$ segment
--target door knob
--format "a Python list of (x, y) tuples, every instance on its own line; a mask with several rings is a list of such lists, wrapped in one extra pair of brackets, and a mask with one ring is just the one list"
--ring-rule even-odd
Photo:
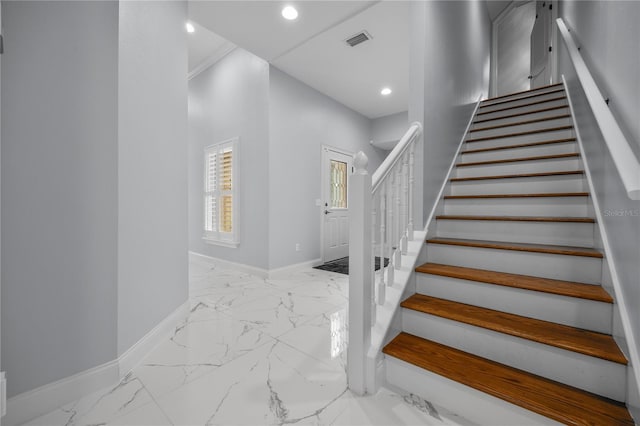
[(328, 214), (334, 213), (327, 210), (326, 210), (324, 211), (325, 215)]

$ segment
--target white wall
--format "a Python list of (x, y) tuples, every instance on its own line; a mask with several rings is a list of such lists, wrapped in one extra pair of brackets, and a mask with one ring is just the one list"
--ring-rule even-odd
[(118, 2), (2, 2), (5, 50), (2, 60), (2, 167), (2, 370), (7, 370), (8, 394), (12, 396), (114, 359), (116, 355), (116, 321), (117, 155), (117, 94)]
[[(189, 81), (189, 248), (195, 252), (263, 269), (268, 269), (268, 168), (269, 144), (268, 93), (269, 66), (267, 62), (239, 48), (233, 51), (212, 67), (207, 69)], [(203, 240), (203, 217), (204, 147), (220, 142), (239, 136), (239, 176), (240, 196), (238, 206), (240, 210), (240, 244), (238, 248), (230, 248), (206, 244)]]
[[(320, 259), (321, 255), (321, 244), (320, 225), (322, 207), (315, 204), (316, 199), (321, 199), (321, 148), (323, 144), (353, 152), (363, 150), (369, 158), (369, 170), (372, 174), (383, 160), (387, 152), (373, 147), (369, 142), (371, 138), (371, 121), (367, 118), (319, 92), (276, 68), (271, 66), (269, 84), (269, 259), (269, 269)], [(300, 244), (301, 251), (295, 252), (296, 242)]]
[(122, 354), (188, 298), (187, 255), (188, 250), (187, 219), (187, 43), (185, 27), (186, 18), (186, 3), (166, 1), (143, 2), (121, 1), (119, 11), (118, 118), (119, 122), (118, 143), (118, 355)]
[(384, 149), (391, 150), (407, 131), (409, 126), (408, 115), (408, 110), (394, 114), (377, 118), (372, 120), (372, 139), (375, 146)]
[[(485, 5), (478, 1), (431, 1), (427, 2), (411, 2), (411, 53), (409, 121), (422, 121), (424, 126), (422, 158), (416, 159), (416, 170), (422, 169), (422, 177), (425, 221), (431, 210), (479, 95), (488, 95), (490, 52), (491, 22)], [(419, 172), (415, 179), (420, 179)]]
[[(560, 2), (559, 15), (566, 23), (581, 50), (582, 55), (603, 95), (611, 99), (610, 108), (637, 155), (640, 150), (640, 88), (640, 51), (637, 44), (640, 39), (640, 2), (614, 1), (574, 2)], [(640, 202), (628, 198), (578, 81), (563, 43), (559, 42), (559, 72), (565, 75), (575, 108), (577, 123), (585, 147), (587, 159), (602, 212), (604, 223), (613, 251), (613, 257), (623, 290), (617, 297), (623, 297), (630, 312), (630, 321), (636, 342), (640, 342), (640, 270), (638, 263), (640, 252)], [(640, 415), (640, 399), (636, 388), (629, 393), (635, 397), (629, 401), (635, 408), (636, 420)], [(635, 382), (630, 376), (629, 384)]]

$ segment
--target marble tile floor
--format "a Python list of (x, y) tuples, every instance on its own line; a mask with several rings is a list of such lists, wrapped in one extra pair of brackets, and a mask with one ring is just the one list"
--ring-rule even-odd
[(125, 425), (468, 425), (467, 421), (414, 395), (399, 394), (383, 388), (376, 395), (360, 397), (349, 392), (346, 382), (346, 316), (348, 276), (314, 269), (301, 270), (278, 279), (263, 279), (246, 273), (215, 267), (193, 257), (190, 262), (190, 315), (174, 330), (173, 335), (156, 348), (116, 386), (89, 395), (28, 423), (32, 426)]

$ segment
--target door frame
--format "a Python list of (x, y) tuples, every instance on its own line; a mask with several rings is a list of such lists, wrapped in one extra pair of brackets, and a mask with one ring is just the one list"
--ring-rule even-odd
[(326, 158), (327, 152), (332, 151), (341, 154), (353, 157), (356, 154), (347, 150), (326, 144), (322, 144), (321, 148), (320, 163), (321, 174), (320, 189), (320, 207), (319, 211), (320, 221), (320, 258), (323, 264), (325, 263), (325, 216), (324, 212), (325, 208), (325, 204), (328, 200), (327, 188), (325, 184), (328, 177), (328, 172), (325, 167)]

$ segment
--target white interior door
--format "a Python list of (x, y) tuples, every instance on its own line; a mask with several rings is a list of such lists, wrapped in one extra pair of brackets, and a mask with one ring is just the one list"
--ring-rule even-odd
[(548, 1), (536, 1), (536, 19), (530, 36), (531, 52), (531, 67), (530, 71), (531, 85), (531, 89), (533, 89), (551, 84), (551, 73), (549, 48), (551, 43), (552, 12), (550, 8), (551, 3)]
[(529, 2), (514, 2), (512, 7), (507, 10), (504, 15), (497, 19), (494, 26), (496, 70), (494, 86), (496, 88), (495, 95), (499, 96), (530, 89), (530, 83), (529, 79), (531, 62), (531, 34), (535, 19), (536, 7), (536, 1)]
[(323, 199), (322, 213), (323, 243), (323, 262), (327, 262), (348, 256), (349, 250), (349, 239), (348, 192), (348, 177), (353, 172), (352, 165), (352, 154), (329, 147), (323, 147), (322, 173)]

